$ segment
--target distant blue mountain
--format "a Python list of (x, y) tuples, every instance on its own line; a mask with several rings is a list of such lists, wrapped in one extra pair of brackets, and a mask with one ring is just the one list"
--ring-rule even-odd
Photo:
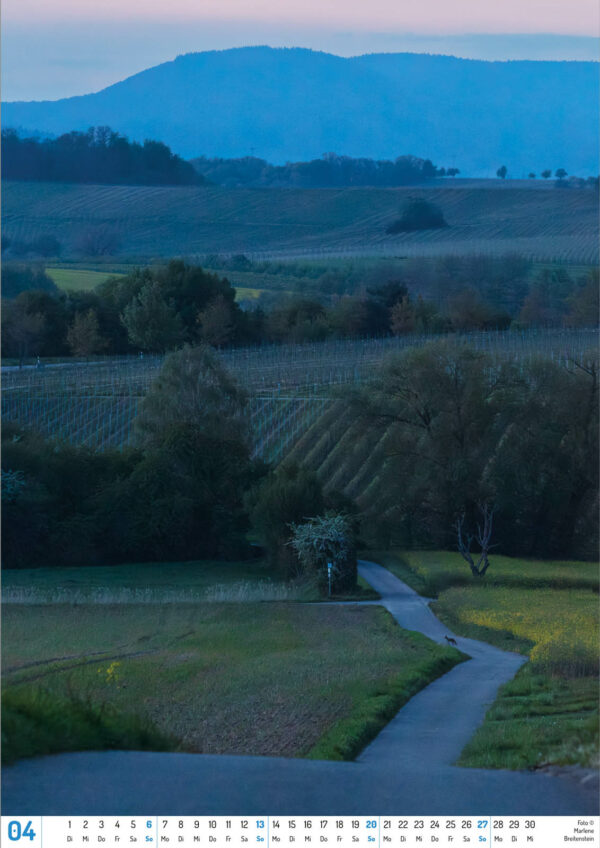
[(140, 73), (93, 94), (53, 101), (5, 103), (3, 125), (54, 134), (105, 124), (139, 141), (149, 137), (165, 142), (180, 156), (238, 157), (252, 154), (275, 163), (313, 159), (329, 151), (356, 157), (389, 158), (408, 153), (432, 160), (437, 166), (459, 166), (463, 176), (492, 176), (500, 165), (507, 165), (509, 176), (518, 177), (547, 168), (564, 167), (570, 174), (587, 175), (598, 172), (599, 64), (592, 62), (512, 61), (490, 62), (420, 54), (374, 54), (348, 58), (297, 48), (254, 47), (188, 54)]

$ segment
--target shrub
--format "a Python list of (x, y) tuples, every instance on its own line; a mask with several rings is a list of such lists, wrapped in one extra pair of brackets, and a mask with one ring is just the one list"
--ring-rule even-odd
[(402, 212), (401, 217), (389, 225), (386, 231), (389, 234), (442, 228), (448, 226), (441, 210), (438, 206), (422, 198), (411, 198), (406, 205)]
[(331, 564), (331, 590), (334, 595), (350, 591), (356, 587), (357, 567), (355, 544), (350, 518), (342, 514), (331, 514), (321, 517), (316, 517), (303, 524), (292, 526), (292, 537), (290, 542), (307, 574), (315, 575), (321, 592), (327, 595), (329, 588), (329, 578), (328, 569)]
[(292, 535), (291, 525), (322, 513), (325, 508), (322, 487), (315, 473), (294, 464), (289, 464), (281, 466), (261, 482), (250, 494), (247, 501), (253, 525), (263, 538), (271, 564), (283, 571), (287, 578), (297, 577), (302, 570), (295, 551), (288, 544)]

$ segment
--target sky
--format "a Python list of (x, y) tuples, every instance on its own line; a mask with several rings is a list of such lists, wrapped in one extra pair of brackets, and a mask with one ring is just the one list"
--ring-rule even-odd
[(167, 61), (182, 53), (255, 44), (309, 47), (347, 56), (371, 52), (434, 52), (483, 59), (598, 59), (600, 4), (593, 0), (418, 0), (261, 0), (131, 0), (4, 0), (2, 7), (2, 99), (7, 100), (55, 99), (95, 91), (148, 67)]

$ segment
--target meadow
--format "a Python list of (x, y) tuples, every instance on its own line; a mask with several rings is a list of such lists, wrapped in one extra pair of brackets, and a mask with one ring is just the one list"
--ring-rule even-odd
[(261, 598), (272, 599), (278, 594), (281, 601), (288, 597), (302, 597), (302, 590), (298, 587), (288, 587), (276, 573), (261, 558), (244, 562), (200, 561), (195, 562), (143, 563), (122, 564), (114, 566), (79, 566), (62, 568), (20, 569), (5, 570), (2, 583), (2, 603), (25, 603), (29, 604), (66, 602), (71, 604), (102, 603), (159, 603), (165, 600), (185, 602), (207, 600), (220, 589), (229, 591), (231, 601), (240, 594), (241, 587), (252, 587), (254, 594), (247, 592), (249, 598), (256, 600), (259, 593)]
[(506, 650), (518, 651), (529, 656), (530, 662), (520, 670), (514, 679), (503, 687), (481, 726), (463, 751), (458, 764), (484, 768), (534, 768), (549, 764), (598, 766), (598, 672), (599, 652), (598, 589), (599, 581), (597, 564), (571, 561), (551, 562), (510, 558), (492, 555), (490, 569), (483, 581), (474, 581), (459, 553), (431, 551), (425, 552), (370, 552), (369, 557), (380, 561), (419, 592), (437, 599), (431, 608), (457, 634), (490, 642)]
[[(59, 289), (63, 291), (91, 291), (111, 277), (121, 277), (126, 274), (123, 270), (116, 272), (104, 270), (74, 267), (65, 267), (56, 265), (47, 267), (46, 272)], [(236, 286), (236, 299), (240, 300), (257, 299), (264, 289)], [(117, 266), (131, 270), (136, 266)]]
[[(6, 604), (2, 620), (5, 758), (89, 747), (153, 747), (195, 752), (291, 756), (350, 759), (368, 742), (407, 699), (462, 658), (457, 651), (439, 647), (422, 636), (401, 630), (385, 610), (375, 607), (277, 603), (163, 603), (149, 607), (143, 604)], [(57, 707), (63, 705), (80, 720), (60, 723), (56, 717)], [(89, 734), (94, 717), (110, 727), (102, 733)], [(54, 738), (42, 732), (50, 717)]]
[[(139, 187), (11, 182), (3, 182), (3, 227), (10, 239), (29, 241), (42, 234), (59, 236), (68, 230), (70, 242), (64, 245), (64, 256), (73, 256), (82, 234), (97, 227), (110, 227), (120, 243), (118, 255), (136, 261), (179, 255), (199, 257), (209, 253), (246, 254), (253, 259), (334, 256), (422, 256), (519, 253), (537, 261), (559, 260), (592, 264), (598, 260), (598, 194), (591, 189), (540, 190), (508, 188), (501, 191), (480, 187), (372, 189), (366, 188), (326, 189), (227, 189), (212, 187)], [(405, 199), (418, 193), (441, 207), (450, 226), (444, 229), (390, 236), (385, 227), (396, 218)]]
[[(598, 565), (594, 562), (568, 561), (555, 561), (515, 558), (494, 554), (493, 563), (485, 577), (485, 587), (493, 586), (531, 590), (574, 589), (598, 591), (599, 581)], [(459, 587), (472, 588), (474, 583), (467, 564), (458, 553), (447, 551), (377, 551), (371, 554), (419, 593), (431, 598), (437, 598), (447, 589)]]
[[(28, 569), (8, 569), (4, 571), (2, 583), (2, 603), (33, 604), (59, 603), (78, 604), (101, 604), (134, 603), (147, 604), (183, 602), (245, 602), (298, 600), (307, 601), (321, 600), (316, 587), (308, 582), (286, 583), (281, 574), (269, 566), (263, 558), (241, 561), (214, 561), (127, 563), (111, 566), (88, 566), (83, 563), (77, 566)], [(363, 600), (376, 599), (380, 596), (359, 576), (354, 598)]]
[(59, 289), (66, 291), (91, 291), (110, 277), (118, 276), (123, 276), (123, 273), (111, 273), (104, 271), (58, 267), (47, 267), (46, 272)]

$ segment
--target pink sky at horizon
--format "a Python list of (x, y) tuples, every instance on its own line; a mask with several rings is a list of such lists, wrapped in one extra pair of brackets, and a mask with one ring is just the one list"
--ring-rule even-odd
[(372, 0), (367, 4), (345, 0), (287, 0), (203, 0), (200, 4), (191, 0), (170, 0), (167, 6), (163, 0), (102, 0), (102, 3), (78, 0), (53, 0), (52, 5), (45, 0), (4, 0), (2, 15), (4, 20), (19, 22), (33, 21), (38, 25), (44, 22), (110, 20), (171, 21), (182, 20), (224, 23), (229, 20), (319, 26), (328, 29), (381, 29), (433, 34), (486, 33), (558, 33), (566, 35), (597, 35), (600, 27), (600, 4), (595, 0), (468, 0), (421, 0), (417, 3), (406, 0)]

